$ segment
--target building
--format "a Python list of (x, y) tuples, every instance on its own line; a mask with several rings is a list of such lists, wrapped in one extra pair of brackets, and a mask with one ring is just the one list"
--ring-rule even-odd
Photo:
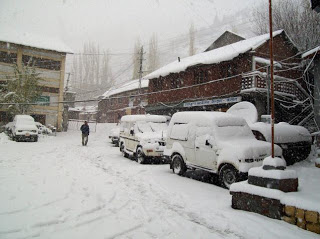
[(213, 50), (230, 44), (243, 40), (245, 40), (246, 39), (236, 34), (229, 31), (225, 31), (222, 35), (217, 38), (205, 51), (205, 52)]
[[(32, 62), (36, 68), (37, 72), (42, 79), (40, 82), (43, 92), (38, 101), (46, 104), (34, 106), (31, 112), (26, 112), (35, 118), (35, 120), (40, 122), (45, 125), (52, 125), (56, 126), (58, 130), (61, 130), (63, 109), (63, 104), (58, 104), (53, 102), (63, 101), (63, 96), (66, 53), (72, 53), (71, 49), (57, 39), (48, 39), (42, 36), (32, 36), (28, 34), (21, 36), (14, 34), (0, 35), (0, 83), (8, 78), (13, 72), (13, 67), (16, 63), (19, 68), (29, 63), (27, 62)], [(11, 119), (4, 109), (0, 113), (0, 122), (7, 122)]]
[(111, 88), (103, 94), (102, 98), (98, 104), (98, 114), (97, 118), (98, 122), (117, 123), (123, 115), (140, 114), (145, 114), (145, 107), (148, 103), (147, 99), (147, 95), (137, 96), (140, 94), (145, 94), (148, 92), (148, 88), (149, 80), (143, 79), (141, 81), (141, 88), (140, 85), (139, 80), (133, 80), (127, 83), (117, 86)]
[[(270, 64), (269, 55), (269, 42), (270, 38), (269, 33), (244, 40), (179, 60), (171, 63), (157, 70), (146, 76), (149, 81), (149, 88), (148, 105), (146, 108), (147, 113), (156, 114), (170, 115), (178, 111), (210, 110), (221, 111), (225, 111), (233, 104), (239, 101), (250, 101), (258, 108), (259, 116), (270, 113), (268, 105), (269, 96), (267, 70)], [(273, 33), (275, 68), (275, 94), (276, 120), (279, 119), (287, 121), (294, 120), (293, 124), (298, 124), (303, 118), (295, 118), (297, 112), (301, 111), (304, 106), (295, 102), (303, 102), (308, 97), (305, 93), (305, 84), (301, 78), (302, 74), (300, 67), (301, 60), (299, 58), (297, 49), (282, 29)]]

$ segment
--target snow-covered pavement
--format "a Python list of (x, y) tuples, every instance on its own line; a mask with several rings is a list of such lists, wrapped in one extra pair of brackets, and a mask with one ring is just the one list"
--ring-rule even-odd
[(48, 137), (40, 138), (38, 143), (13, 142), (7, 139), (4, 134), (0, 134), (0, 238), (140, 238), (291, 238), (318, 238), (316, 234), (303, 230), (282, 221), (270, 219), (257, 214), (231, 209), (231, 198), (229, 191), (210, 183), (201, 182), (187, 177), (179, 177), (171, 172), (168, 165), (140, 165), (133, 161), (122, 157), (118, 148), (112, 147), (107, 136), (112, 124), (98, 124), (97, 133), (90, 133), (88, 147), (81, 146), (81, 137), (79, 131), (70, 131), (66, 133), (60, 133), (55, 137)]

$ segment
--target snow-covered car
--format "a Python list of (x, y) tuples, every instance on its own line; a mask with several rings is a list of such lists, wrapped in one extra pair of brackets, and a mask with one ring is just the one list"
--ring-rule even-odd
[(12, 134), (12, 130), (13, 122), (10, 122), (5, 125), (4, 126), (4, 130), (6, 134), (10, 136)]
[[(247, 123), (243, 118), (234, 116), (223, 112), (212, 112), (195, 111), (191, 112), (178, 112), (173, 115), (168, 128), (166, 146), (164, 153), (165, 156), (171, 159), (170, 167), (175, 174), (182, 175), (189, 169), (199, 169), (214, 173), (219, 175), (219, 181), (223, 187), (229, 188), (232, 183), (246, 179), (250, 168), (261, 166), (264, 158), (270, 156), (271, 150), (271, 144), (267, 142), (259, 141), (255, 138)], [(275, 146), (275, 155), (281, 157), (281, 147)]]
[[(305, 160), (309, 156), (311, 149), (312, 141), (312, 137), (308, 130), (304, 127), (295, 125), (291, 125), (285, 122), (281, 122), (274, 125), (274, 142), (282, 148), (283, 152), (283, 156), (286, 161), (287, 165), (291, 165), (299, 161)], [(271, 124), (267, 122), (258, 122), (258, 113), (256, 108), (253, 104), (249, 102), (244, 101), (238, 103), (234, 105), (228, 109), (227, 113), (238, 116), (243, 117), (247, 122), (252, 131), (257, 139), (264, 141), (271, 142)]]
[(110, 130), (110, 132), (109, 137), (112, 143), (113, 144), (118, 147), (119, 146), (120, 128), (121, 127), (117, 127)]
[(134, 157), (138, 163), (145, 163), (147, 159), (152, 162), (155, 161), (163, 160), (163, 151), (165, 147), (165, 140), (167, 125), (167, 118), (163, 116), (157, 115), (126, 115), (121, 118), (120, 133), (120, 150), (125, 157), (130, 156)]
[(14, 118), (11, 129), (11, 136), (14, 141), (30, 141), (37, 142), (38, 140), (38, 128), (37, 128), (35, 123), (34, 118), (29, 115), (16, 115)]
[(38, 129), (38, 134), (51, 134), (52, 132), (52, 130), (43, 125), (39, 122), (35, 122), (36, 126)]

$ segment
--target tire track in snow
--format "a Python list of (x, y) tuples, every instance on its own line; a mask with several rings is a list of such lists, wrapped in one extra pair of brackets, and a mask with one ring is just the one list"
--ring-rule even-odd
[(123, 231), (115, 234), (111, 236), (105, 237), (105, 239), (113, 239), (117, 237), (122, 236), (126, 234), (134, 231), (144, 226), (142, 225), (144, 224), (140, 224), (138, 225)]

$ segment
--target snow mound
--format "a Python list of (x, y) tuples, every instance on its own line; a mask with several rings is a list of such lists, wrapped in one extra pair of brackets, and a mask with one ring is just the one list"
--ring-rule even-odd
[(258, 120), (258, 113), (256, 108), (252, 103), (245, 101), (232, 105), (227, 111), (227, 113), (244, 118), (248, 124), (252, 124), (257, 122)]

